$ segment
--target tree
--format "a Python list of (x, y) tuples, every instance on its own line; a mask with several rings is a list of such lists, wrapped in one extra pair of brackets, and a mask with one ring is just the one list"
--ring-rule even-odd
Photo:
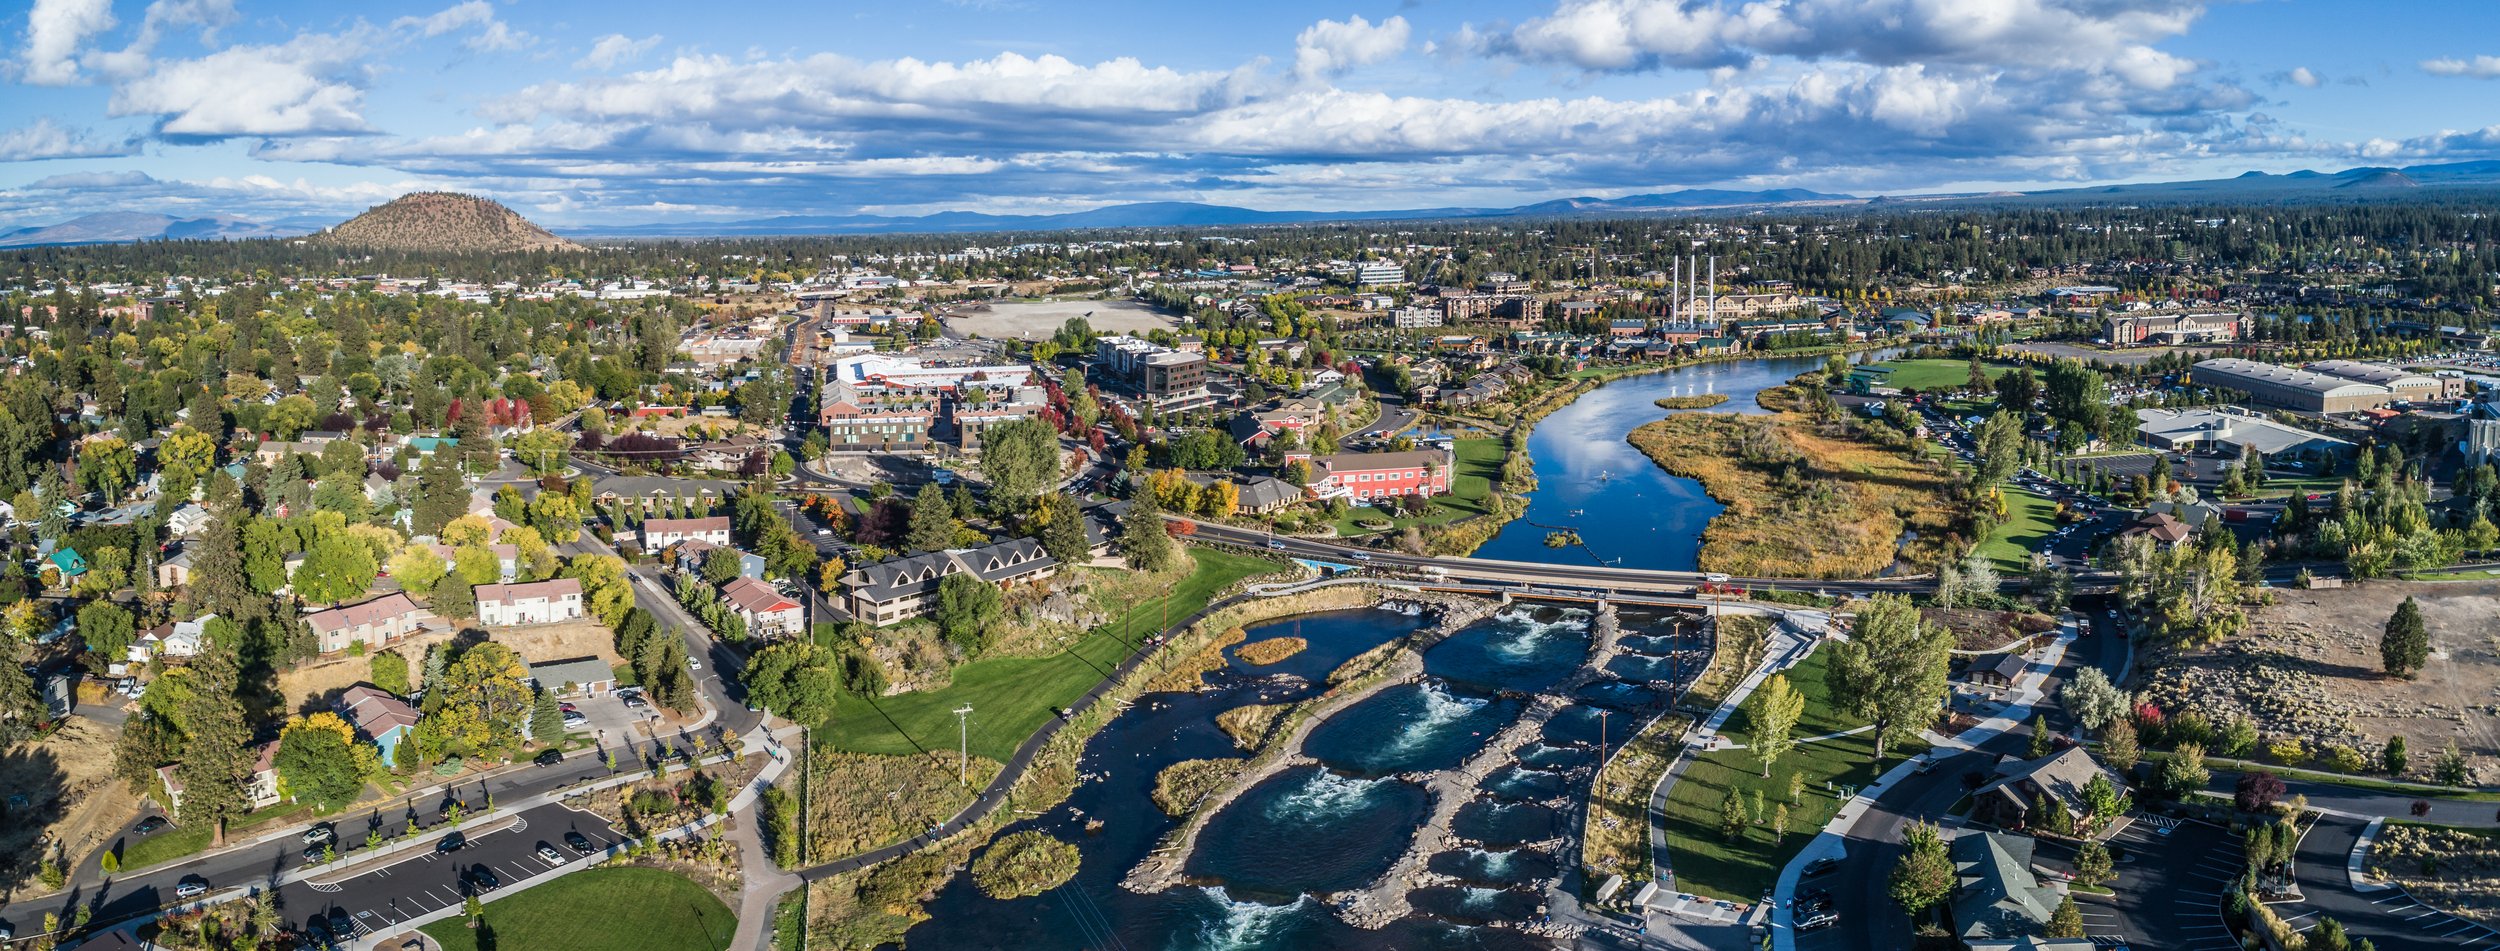
[(2398, 607), (2386, 624), (2380, 646), (2384, 670), (2390, 675), (2410, 679), (2420, 671), (2428, 659), (2430, 648), (2429, 634), (2416, 599), (2409, 596)]
[(2066, 710), (2080, 724), (2089, 730), (2098, 730), (2126, 713), (2128, 704), (2126, 694), (2116, 687), (2098, 667), (2084, 666), (2060, 688), (2060, 700)]
[(186, 735), (181, 760), (174, 773), (185, 787), (183, 809), (185, 822), (209, 824), (212, 847), (223, 847), (226, 822), (249, 810), (244, 791), (255, 769), (257, 754), (250, 744), (251, 725), (237, 696), (238, 680), (236, 661), (230, 648), (214, 644), (202, 651), (189, 667), (190, 692), (185, 697), (179, 717)]
[(2070, 938), (2077, 939), (2085, 937), (2085, 925), (2074, 900), (2070, 894), (2061, 897), (2060, 902), (2044, 928), (2043, 935), (2048, 938)]
[(750, 659), (743, 677), (756, 704), (799, 723), (817, 723), (831, 713), (833, 705), (845, 689), (841, 674), (834, 669), (837, 659), (826, 649), (800, 640), (776, 642), (756, 652)]
[(2132, 722), (2123, 717), (2110, 722), (2103, 730), (2101, 753), (2103, 761), (2113, 770), (2123, 776), (2132, 772), (2141, 755), (2137, 730)]
[(602, 622), (613, 628), (623, 624), (634, 609), (634, 596), (623, 561), (615, 555), (586, 554), (573, 556), (565, 565), (562, 575), (577, 580), (583, 588), (586, 610)]
[(726, 584), (740, 576), (742, 569), (740, 556), (736, 550), (724, 547), (716, 547), (706, 552), (701, 565), (702, 577), (714, 586)]
[(2087, 824), (2095, 827), (2123, 813), (2131, 804), (2127, 796), (2119, 792), (2117, 788), (2108, 778), (2106, 774), (2096, 771), (2081, 793)]
[(2240, 812), (2252, 814), (2269, 811), (2286, 790), (2286, 783), (2272, 773), (2264, 770), (2252, 770), (2242, 774), (2235, 784), (2234, 799), (2235, 805)]
[(135, 623), (129, 611), (112, 602), (99, 600), (88, 603), (78, 610), (76, 626), (88, 652), (108, 664), (122, 662), (135, 633)]
[(438, 579), (429, 593), (429, 606), (433, 612), (446, 618), (457, 619), (475, 618), (476, 604), (473, 586), (459, 573), (449, 573)]
[(381, 770), (376, 748), (357, 739), (352, 728), (335, 713), (325, 711), (292, 718), (283, 726), (275, 761), (283, 793), (312, 804), (322, 812), (334, 811), (356, 801), (368, 778)]
[(369, 678), (376, 687), (395, 695), (405, 695), (410, 692), (409, 667), (406, 658), (396, 650), (384, 649), (371, 655), (369, 662)]
[(2105, 845), (2099, 839), (2087, 839), (2078, 849), (2074, 862), (2077, 881), (2087, 886), (2097, 886), (2110, 880), (2113, 874), (2113, 860)]
[(2409, 757), (2406, 738), (2401, 735), (2391, 736), (2382, 750), (2382, 768), (2388, 775), (2401, 777), (2407, 769)]
[(2161, 778), (2163, 789), (2174, 798), (2182, 798), (2204, 787), (2210, 780), (2210, 773), (2204, 764), (2204, 751), (2201, 745), (2194, 743), (2183, 743), (2176, 748), (2171, 758), (2162, 763)]
[(348, 600), (364, 593), (376, 578), (378, 569), (369, 548), (355, 537), (344, 534), (329, 534), (318, 539), (306, 553), (304, 564), (297, 569), (291, 580), (296, 593), (308, 601), (318, 603)]
[(1852, 639), (1829, 648), (1837, 652), (1830, 676), (1835, 702), (1873, 723), (1876, 735), (1875, 758), (1880, 761), (1891, 743), (1913, 738), (1930, 723), (1944, 697), (1953, 638), (1943, 627), (1926, 622), (1908, 599), (1893, 594), (1872, 598), (1857, 616)]
[(486, 640), (462, 649), (446, 666), (440, 683), (428, 682), (425, 700), (425, 719), (429, 728), (451, 748), (476, 753), (491, 753), (510, 749), (519, 741), (521, 720), (531, 706), (532, 697), (525, 683), (527, 665), (507, 646)]
[(922, 487), (911, 506), (906, 546), (912, 551), (939, 551), (952, 547), (957, 527), (953, 503), (945, 495), (943, 489), (933, 482)]
[(1805, 705), (1805, 696), (1793, 687), (1783, 674), (1773, 674), (1749, 697), (1751, 722), (1750, 747), (1762, 764), (1762, 776), (1768, 779), (1773, 763), (1782, 755), (1795, 746), (1794, 730), (1802, 716)]
[(2000, 410), (2027, 413), (2038, 398), (2040, 385), (2037, 377), (2029, 367), (2019, 367), (1996, 377), (1994, 385)]
[(2029, 725), (2029, 734), (2028, 757), (2034, 759), (2046, 756), (2054, 748), (2053, 735), (2049, 728), (2045, 714), (2036, 714)]
[(2020, 412), (2001, 409), (1984, 420), (1972, 436), (1976, 445), (1974, 482), (1983, 488), (1998, 485), (2020, 467), (2023, 448), (2022, 421)]
[(88, 440), (79, 447), (77, 472), (80, 482), (86, 487), (101, 494), (108, 501), (116, 500), (137, 482), (137, 463), (135, 451), (129, 442), (118, 437), (107, 436)]
[(1076, 499), (1065, 493), (1054, 493), (1044, 498), (1036, 517), (1042, 521), (1038, 538), (1047, 553), (1064, 565), (1081, 565), (1090, 560), (1090, 545), (1082, 512)]
[(1164, 526), (1161, 511), (1155, 504), (1151, 493), (1141, 492), (1131, 503), (1129, 510), (1123, 515), (1120, 548), (1130, 567), (1139, 571), (1156, 572), (1171, 566), (1176, 558), (1175, 546)]
[(993, 497), (1010, 510), (1020, 510), (1026, 501), (1055, 484), (1060, 475), (1060, 458), (1057, 436), (1049, 424), (1038, 418), (1027, 417), (989, 426), (981, 431), (982, 454), (981, 471), (990, 480)]
[(561, 709), (552, 688), (562, 686), (542, 684), (533, 702), (530, 723), (532, 737), (541, 744), (555, 745), (562, 743), (564, 731)]
[(1903, 831), (1903, 852), (1889, 874), (1889, 895), (1914, 918), (1950, 897), (1956, 882), (1955, 873), (1939, 828), (1928, 822), (1911, 822)]
[(1731, 786), (1723, 796), (1720, 811), (1719, 831), (1723, 839), (1733, 841), (1742, 831), (1746, 823), (1747, 813), (1741, 793)]
[(937, 609), (932, 613), (942, 636), (969, 656), (977, 655), (989, 645), (989, 629), (1000, 613), (1002, 598), (997, 586), (968, 572), (959, 572), (944, 577), (939, 584)]
[(2445, 748), (2434, 765), (2433, 778), (2441, 784), (2453, 786), (2466, 786), (2472, 783), (2472, 770), (2468, 761), (2452, 740)]

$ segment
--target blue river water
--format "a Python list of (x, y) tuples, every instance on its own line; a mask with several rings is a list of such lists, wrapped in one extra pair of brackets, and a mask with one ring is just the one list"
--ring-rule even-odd
[[(1632, 429), (1675, 412), (1654, 405), (1661, 397), (1718, 393), (1730, 400), (1705, 412), (1761, 413), (1755, 395), (1823, 363), (1823, 358), (1783, 358), (1706, 363), (1617, 380), (1601, 386), (1539, 421), (1528, 445), (1538, 480), (1525, 516), (1515, 520), (1473, 554), (1479, 558), (1558, 564), (1599, 564), (1655, 570), (1696, 570), (1702, 531), (1724, 507), (1709, 498), (1697, 481), (1668, 474), (1626, 440)], [(1577, 530), (1586, 547), (1549, 548), (1545, 537), (1557, 527)]]

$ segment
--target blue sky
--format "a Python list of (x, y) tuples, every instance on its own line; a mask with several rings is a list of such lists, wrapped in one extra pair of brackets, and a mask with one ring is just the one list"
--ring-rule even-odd
[(342, 4), (282, 0), (21, 0), (0, 24), (11, 43), (0, 68), (0, 225), (37, 224), (94, 211), (338, 217), (417, 188), (477, 191), (554, 225), (801, 214), (1066, 211), (1128, 201), (1188, 200), (1280, 210), (1498, 206), (1576, 195), (1614, 196), (1691, 187), (1797, 187), (1862, 194), (1968, 191), (2500, 157), (2500, 3), (2282, 0), (1411, 0), (1403, 3), (991, 0), (722, 4), (485, 0)]

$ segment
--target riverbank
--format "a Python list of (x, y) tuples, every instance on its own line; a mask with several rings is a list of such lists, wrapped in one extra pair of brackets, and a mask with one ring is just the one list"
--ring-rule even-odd
[[(1705, 528), (1697, 561), (1701, 569), (1740, 575), (1839, 579), (1875, 577), (1899, 560), (1926, 567), (1940, 559), (1955, 519), (1949, 496), (1955, 480), (1946, 467), (1886, 443), (1852, 422), (1820, 423), (1802, 412), (1776, 411), (1767, 417), (1724, 413), (1681, 413), (1637, 427), (1628, 440), (1665, 471), (1696, 480), (1724, 508)], [(1762, 404), (1766, 409), (1791, 405), (1764, 391)]]

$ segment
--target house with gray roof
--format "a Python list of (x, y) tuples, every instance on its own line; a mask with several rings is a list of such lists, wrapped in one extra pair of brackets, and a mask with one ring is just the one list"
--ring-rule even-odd
[(2072, 814), (2080, 816), (2085, 812), (2083, 791), (2095, 777), (2107, 777), (2114, 788), (2122, 793), (2128, 788), (2119, 778), (2106, 773), (2084, 747), (2076, 746), (2030, 761), (2007, 755), (1999, 764), (1993, 778), (1972, 793), (1972, 820), (2011, 829), (2025, 827), (2036, 800), (2044, 796), (2061, 800)]
[(1950, 845), (1950, 856), (1955, 868), (1957, 885), (1951, 907), (1957, 935), (1971, 948), (2048, 947), (2037, 943), (2020, 945), (2009, 943), (2039, 937), (2064, 896), (2054, 887), (2043, 886), (2031, 868), (2035, 841), (2027, 836), (1972, 831), (1955, 838)]
[(841, 579), (848, 607), (855, 617), (881, 627), (926, 614), (934, 608), (939, 585), (946, 576), (965, 572), (1004, 588), (1044, 580), (1056, 574), (1060, 564), (1033, 538), (1016, 538), (977, 548), (919, 553), (855, 569)]

